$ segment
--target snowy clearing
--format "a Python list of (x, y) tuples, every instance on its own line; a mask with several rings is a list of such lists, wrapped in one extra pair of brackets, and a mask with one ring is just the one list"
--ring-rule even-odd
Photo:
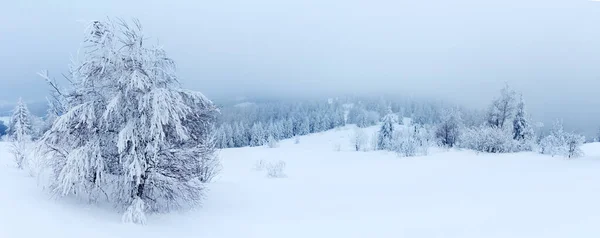
[[(531, 153), (499, 154), (479, 154), (469, 151), (431, 151), (430, 156), (401, 158), (392, 152), (354, 152), (350, 140), (354, 126), (347, 127), (301, 137), (299, 145), (292, 139), (282, 141), (277, 148), (262, 147), (225, 149), (220, 152), (224, 167), (223, 172), (211, 186), (203, 207), (190, 212), (148, 216), (147, 226), (121, 224), (120, 212), (75, 201), (53, 200), (37, 186), (36, 179), (14, 168), (12, 156), (8, 151), (9, 143), (0, 143), (0, 187), (3, 191), (0, 197), (0, 237), (94, 238), (99, 237), (246, 237), (277, 238), (312, 237), (532, 237), (600, 237), (600, 143), (583, 145), (584, 158), (570, 160)], [(265, 169), (257, 170), (256, 163), (261, 160), (267, 163), (285, 162), (284, 178), (269, 178)], [(377, 128), (372, 126), (366, 134), (371, 136)]]

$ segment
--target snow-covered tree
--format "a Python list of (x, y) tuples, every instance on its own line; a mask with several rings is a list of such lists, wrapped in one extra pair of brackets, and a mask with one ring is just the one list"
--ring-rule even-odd
[(247, 142), (248, 142), (245, 137), (245, 125), (240, 122), (236, 123), (235, 122), (233, 129), (233, 141), (235, 145), (235, 147), (240, 147), (247, 146)]
[(519, 150), (526, 151), (531, 151), (534, 139), (534, 134), (533, 129), (530, 123), (526, 112), (525, 105), (522, 95), (521, 95), (517, 104), (516, 109), (516, 113), (513, 120), (513, 139), (519, 141)]
[(435, 134), (436, 137), (439, 141), (441, 145), (448, 147), (453, 147), (456, 143), (460, 135), (461, 119), (459, 112), (455, 109), (451, 109), (445, 111), (442, 117), (442, 121), (437, 127)]
[(517, 102), (516, 112), (515, 116), (513, 120), (513, 139), (520, 141), (528, 140), (533, 137), (533, 131), (528, 119), (522, 95), (521, 96), (518, 103)]
[(11, 117), (8, 131), (9, 138), (12, 142), (11, 148), (16, 164), (19, 169), (22, 169), (25, 161), (26, 154), (28, 153), (33, 134), (34, 132), (32, 124), (32, 118), (28, 109), (27, 105), (20, 98)]
[(539, 152), (542, 154), (547, 154), (552, 156), (564, 154), (566, 153), (564, 145), (566, 144), (565, 138), (565, 134), (561, 120), (556, 120), (554, 123), (552, 128), (548, 136), (544, 137), (540, 142)]
[(136, 20), (132, 26), (122, 21), (118, 23), (95, 21), (87, 28), (83, 44), (83, 53), (72, 66), (70, 72), (72, 89), (65, 93), (68, 110), (58, 118), (40, 141), (53, 175), (50, 186), (56, 195), (69, 195), (96, 200), (105, 197), (108, 201), (125, 210), (123, 222), (145, 223), (145, 212), (163, 212), (198, 204), (203, 196), (204, 185), (217, 170), (218, 160), (215, 154), (214, 123), (218, 111), (212, 102), (200, 93), (182, 89), (178, 86), (174, 63), (160, 47), (146, 47), (141, 25)]
[(383, 150), (391, 150), (393, 146), (394, 126), (397, 122), (397, 120), (396, 115), (392, 113), (390, 108), (388, 108), (388, 113), (383, 119), (383, 120), (378, 136), (378, 146), (377, 144), (378, 149)]
[(31, 115), (27, 106), (20, 97), (10, 119), (8, 134), (11, 141), (28, 141), (32, 139), (33, 132), (34, 132), (32, 124), (32, 120)]
[(269, 148), (275, 148), (279, 146), (278, 140), (276, 139), (271, 135), (269, 135), (267, 139), (267, 142), (266, 143)]
[(366, 133), (360, 128), (356, 128), (354, 131), (353, 135), (351, 137), (351, 141), (352, 145), (356, 151), (366, 150), (367, 138), (368, 140)]
[(580, 147), (585, 141), (585, 137), (583, 136), (572, 133), (568, 133), (565, 135), (566, 149), (567, 147), (565, 156), (568, 158), (578, 158), (583, 156), (584, 154)]
[(494, 99), (488, 110), (487, 117), (487, 123), (493, 127), (504, 128), (506, 122), (510, 120), (514, 114), (515, 106), (515, 102), (516, 92), (510, 88), (507, 83), (501, 91), (500, 98)]
[(254, 124), (252, 128), (251, 129), (251, 133), (250, 146), (260, 146), (264, 144), (266, 140), (265, 131), (262, 125), (263, 124), (259, 122), (255, 124)]
[(552, 129), (549, 135), (544, 138), (540, 141), (539, 152), (542, 154), (547, 154), (553, 156), (559, 155), (568, 158), (575, 158), (583, 156), (583, 153), (580, 147), (585, 141), (585, 137), (574, 133), (565, 132), (561, 121), (557, 120), (554, 124)]

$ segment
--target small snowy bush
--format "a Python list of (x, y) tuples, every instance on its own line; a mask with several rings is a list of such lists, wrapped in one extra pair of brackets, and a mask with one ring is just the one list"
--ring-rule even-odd
[(517, 147), (517, 141), (513, 140), (510, 132), (501, 128), (486, 126), (482, 126), (478, 127), (468, 128), (462, 134), (460, 138), (460, 145), (465, 148), (481, 152), (492, 153), (509, 153), (515, 151)]
[(394, 143), (392, 147), (397, 154), (402, 157), (409, 157), (416, 156), (419, 147), (418, 142), (414, 136), (410, 131), (404, 130), (394, 132), (394, 137), (393, 141)]
[(270, 148), (275, 148), (279, 147), (279, 143), (274, 137), (270, 135), (267, 140), (267, 146)]
[(294, 139), (294, 143), (297, 144), (301, 143), (300, 142), (300, 139), (297, 135)]
[(353, 135), (351, 135), (351, 141), (352, 145), (356, 152), (357, 151), (366, 150), (367, 136), (363, 130), (364, 129), (358, 128), (357, 127), (354, 131)]
[(422, 125), (414, 125), (407, 128), (403, 128), (394, 132), (392, 143), (392, 147), (391, 151), (396, 152), (399, 156), (406, 157), (410, 157), (420, 155), (428, 155), (429, 147), (434, 146), (435, 142), (433, 131), (430, 127), (426, 127)]
[(568, 133), (565, 137), (566, 144), (567, 150), (566, 157), (569, 158), (578, 158), (583, 156), (584, 154), (580, 147), (584, 143), (585, 139), (585, 137), (583, 136), (570, 133)]
[(286, 177), (286, 173), (285, 175), (284, 171), (286, 164), (284, 161), (280, 161), (276, 162), (272, 162), (267, 164), (266, 167), (267, 172), (267, 176), (271, 178), (282, 178)]
[(551, 133), (540, 141), (539, 150), (540, 154), (545, 154), (553, 156), (562, 156), (568, 158), (577, 158), (583, 156), (583, 152), (580, 147), (585, 141), (585, 137), (577, 134), (565, 132), (562, 126), (562, 122), (556, 121), (551, 132)]

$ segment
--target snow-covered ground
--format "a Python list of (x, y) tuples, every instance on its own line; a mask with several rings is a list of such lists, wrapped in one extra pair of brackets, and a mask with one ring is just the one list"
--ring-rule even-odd
[[(539, 155), (532, 153), (502, 154), (479, 154), (469, 151), (434, 151), (426, 157), (400, 158), (389, 152), (353, 152), (349, 138), (354, 131), (350, 126), (340, 129), (301, 137), (298, 145), (292, 139), (281, 142), (278, 148), (249, 148), (227, 149), (220, 152), (225, 170), (212, 185), (203, 206), (194, 211), (150, 216), (146, 226), (126, 225), (120, 223), (120, 214), (111, 210), (64, 199), (54, 201), (36, 185), (36, 179), (13, 167), (7, 144), (0, 142), (0, 237), (88, 238), (139, 237), (151, 238), (176, 237), (236, 238), (245, 237), (276, 238), (315, 237), (475, 237), (500, 237), (507, 238), (528, 237), (600, 237), (600, 143), (584, 145), (586, 157), (572, 160)], [(285, 161), (287, 178), (268, 178), (265, 171), (254, 170), (257, 160), (272, 161)]]

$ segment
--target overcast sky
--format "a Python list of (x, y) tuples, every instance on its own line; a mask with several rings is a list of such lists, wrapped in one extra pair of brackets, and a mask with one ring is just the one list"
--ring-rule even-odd
[(43, 82), (35, 73), (46, 68), (55, 76), (66, 71), (70, 56), (75, 54), (87, 21), (108, 17), (139, 18), (144, 26), (146, 35), (158, 40), (178, 64), (180, 77), (185, 87), (202, 91), (210, 97), (249, 95), (293, 95), (379, 92), (433, 96), (476, 107), (484, 107), (506, 81), (522, 92), (536, 118), (564, 117), (572, 125), (600, 126), (600, 3), (583, 0), (504, 0), (492, 1), (470, 0), (389, 1), (371, 0), (299, 0), (139, 1), (75, 1), (65, 0), (43, 1), (14, 0), (2, 3), (0, 10), (0, 100), (14, 101), (19, 95), (30, 101), (43, 100), (47, 91)]

